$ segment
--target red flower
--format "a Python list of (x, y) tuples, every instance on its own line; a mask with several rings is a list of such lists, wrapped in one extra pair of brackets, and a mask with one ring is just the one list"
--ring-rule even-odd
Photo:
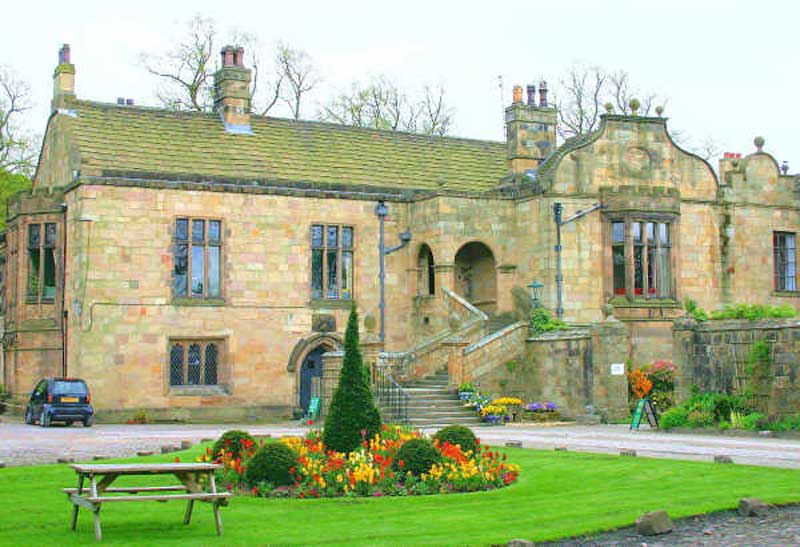
[(296, 472), (296, 468), (295, 466), (291, 466), (289, 469), (289, 470), (291, 474), (295, 474)]
[(402, 459), (398, 461), (398, 466), (399, 468), (403, 468), (405, 464), (404, 459), (403, 461)]
[(252, 492), (254, 495), (258, 495), (258, 487), (253, 485)]
[(180, 463), (180, 457), (178, 456), (176, 456), (174, 460), (176, 464), (177, 463)]

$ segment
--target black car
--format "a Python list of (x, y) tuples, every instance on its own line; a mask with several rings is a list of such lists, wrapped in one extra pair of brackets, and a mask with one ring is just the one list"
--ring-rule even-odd
[(69, 425), (76, 421), (81, 421), (85, 427), (90, 427), (93, 423), (94, 412), (91, 403), (91, 396), (87, 385), (82, 379), (66, 378), (45, 378), (39, 382), (31, 394), (25, 413), (25, 422), (32, 425), (38, 421), (40, 426), (47, 427), (54, 421), (61, 421)]

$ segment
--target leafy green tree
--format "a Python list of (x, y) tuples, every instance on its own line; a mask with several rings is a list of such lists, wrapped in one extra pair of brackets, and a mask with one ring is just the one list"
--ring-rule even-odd
[(27, 190), (31, 188), (31, 180), (25, 175), (16, 173), (12, 173), (0, 168), (0, 230), (5, 228), (8, 199), (13, 195), (22, 190)]
[(323, 440), (327, 448), (342, 452), (350, 452), (356, 449), (365, 438), (369, 439), (379, 432), (381, 424), (379, 412), (375, 405), (370, 386), (369, 374), (363, 364), (359, 346), (358, 317), (354, 303), (348, 321), (345, 338), (345, 354), (339, 382), (325, 420)]

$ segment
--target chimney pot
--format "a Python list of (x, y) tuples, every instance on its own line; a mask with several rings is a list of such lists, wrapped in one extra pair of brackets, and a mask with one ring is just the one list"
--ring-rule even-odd
[(236, 59), (235, 57), (236, 63), (235, 61), (236, 66), (243, 67), (244, 67), (244, 48), (240, 46), (237, 50)]
[(117, 105), (124, 105), (125, 103), (125, 99), (122, 97), (118, 97), (117, 100)]
[(522, 102), (522, 86), (516, 84), (513, 88), (513, 103), (516, 104), (521, 104)]
[(543, 80), (539, 83), (540, 107), (548, 107), (547, 96), (547, 82)]
[(134, 104), (134, 99), (130, 98), (128, 98), (125, 100), (125, 104), (128, 106), (133, 106)]
[(221, 50), (222, 62), (222, 67), (231, 67), (235, 65), (234, 56), (234, 50), (232, 46), (226, 46)]
[(535, 95), (536, 89), (535, 85), (531, 84), (526, 86), (527, 96), (527, 105), (531, 107), (536, 107), (535, 100)]
[(59, 64), (71, 64), (70, 55), (70, 48), (69, 44), (63, 44), (59, 51), (59, 55), (58, 58)]

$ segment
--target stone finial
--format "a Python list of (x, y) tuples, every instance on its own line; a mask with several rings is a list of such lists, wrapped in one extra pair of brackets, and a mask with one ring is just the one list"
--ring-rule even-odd
[(761, 136), (756, 136), (753, 141), (758, 153), (761, 153), (766, 140)]
[(783, 160), (780, 167), (781, 172), (783, 175), (787, 175), (789, 170), (789, 165), (787, 161)]
[(638, 111), (641, 105), (640, 101), (638, 99), (634, 98), (630, 100), (629, 105), (631, 111), (631, 115), (637, 115), (637, 111)]
[(608, 102), (604, 104), (604, 107), (606, 111), (606, 113), (611, 114), (613, 114), (614, 108), (613, 104), (610, 102)]
[(658, 105), (655, 109), (656, 114), (660, 117), (662, 116), (664, 111), (664, 107), (662, 105)]
[(513, 97), (512, 102), (515, 104), (519, 104), (523, 102), (523, 90), (522, 86), (516, 84), (513, 88)]

